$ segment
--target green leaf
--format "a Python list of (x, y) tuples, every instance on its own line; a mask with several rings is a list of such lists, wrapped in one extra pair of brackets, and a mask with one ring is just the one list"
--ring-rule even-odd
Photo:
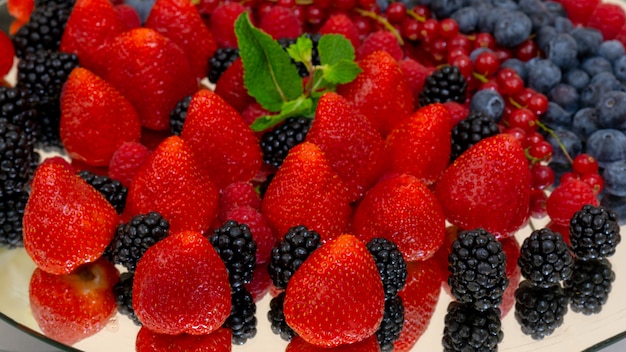
[(280, 111), (284, 103), (300, 97), (303, 93), (302, 80), (298, 73), (297, 68), (292, 64), (289, 56), (271, 36), (256, 28), (251, 23), (247, 12), (239, 16), (235, 23), (235, 31), (244, 69), (244, 82), (249, 94), (255, 98), (260, 105), (272, 112)]
[(280, 112), (280, 113), (273, 115), (268, 115), (257, 118), (250, 127), (253, 131), (257, 132), (262, 131), (274, 126), (288, 118), (294, 116), (308, 116), (313, 114), (313, 100), (310, 98), (303, 95), (294, 100), (284, 103)]
[(312, 61), (312, 50), (313, 44), (311, 39), (303, 35), (298, 38), (295, 43), (291, 45), (287, 48), (287, 52), (292, 59), (297, 62), (301, 62), (307, 65)]
[(318, 43), (318, 49), (321, 65), (333, 65), (343, 60), (351, 61), (355, 61), (355, 51), (350, 41), (342, 35), (336, 34), (326, 34), (321, 37)]
[(358, 64), (353, 61), (342, 60), (331, 66), (323, 66), (322, 69), (323, 74), (323, 78), (330, 83), (335, 84), (343, 84), (348, 83), (355, 79), (358, 74), (362, 71)]

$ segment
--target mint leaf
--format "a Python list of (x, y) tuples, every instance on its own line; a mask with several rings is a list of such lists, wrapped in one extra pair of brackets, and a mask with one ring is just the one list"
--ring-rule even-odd
[(256, 119), (250, 127), (253, 131), (258, 132), (269, 128), (293, 116), (305, 116), (312, 115), (314, 110), (313, 107), (313, 102), (311, 98), (302, 95), (296, 99), (283, 103), (280, 113), (273, 115), (267, 115)]
[(331, 66), (322, 66), (323, 78), (328, 82), (334, 84), (343, 84), (348, 83), (355, 79), (358, 74), (362, 71), (358, 64), (353, 61), (341, 60)]
[(237, 18), (235, 25), (235, 31), (238, 42), (240, 56), (242, 60), (244, 69), (244, 82), (249, 94), (255, 98), (260, 105), (272, 112), (280, 111), (284, 103), (299, 98), (303, 93), (302, 80), (298, 73), (297, 68), (292, 64), (289, 56), (271, 36), (256, 28), (251, 24), (248, 13), (244, 13)]
[(311, 39), (303, 35), (298, 38), (295, 43), (291, 45), (287, 48), (287, 52), (294, 61), (303, 63), (308, 66), (312, 59), (312, 50), (313, 44)]
[(336, 34), (326, 34), (321, 37), (318, 43), (318, 49), (321, 65), (333, 65), (343, 60), (354, 61), (355, 59), (355, 50), (350, 41), (342, 35)]

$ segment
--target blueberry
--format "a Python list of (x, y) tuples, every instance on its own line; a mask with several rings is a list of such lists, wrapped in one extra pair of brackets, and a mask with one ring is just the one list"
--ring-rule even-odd
[(549, 49), (549, 45), (552, 40), (559, 34), (555, 28), (551, 26), (543, 26), (538, 30), (536, 32), (535, 41), (538, 46), (542, 51), (547, 52)]
[(616, 196), (609, 193), (605, 193), (602, 197), (600, 201), (600, 205), (606, 208), (610, 209), (614, 211), (618, 214), (618, 223), (621, 227), (626, 224), (626, 196)]
[(530, 36), (532, 28), (532, 22), (525, 13), (518, 11), (508, 11), (494, 23), (493, 33), (496, 43), (504, 47), (510, 48), (518, 45), (525, 41)]
[(503, 68), (510, 68), (514, 70), (515, 70), (522, 80), (526, 81), (527, 77), (527, 70), (524, 62), (516, 58), (510, 58), (506, 60), (501, 64), (502, 69)]
[(504, 111), (505, 103), (501, 95), (493, 90), (481, 90), (476, 92), (472, 98), (470, 104), (470, 112), (481, 112), (488, 116), (497, 122), (501, 119)]
[(548, 11), (552, 14), (557, 17), (567, 17), (567, 13), (565, 9), (561, 3), (554, 1), (546, 1), (545, 0), (544, 5)]
[(597, 121), (597, 113), (595, 107), (588, 107), (578, 110), (574, 115), (572, 121), (572, 131), (580, 137), (584, 143), (590, 135), (599, 129)]
[(625, 55), (626, 51), (623, 45), (620, 41), (616, 40), (609, 40), (602, 42), (598, 49), (598, 55), (606, 59), (610, 62), (613, 62), (620, 57)]
[(603, 95), (596, 106), (599, 126), (606, 128), (620, 129), (621, 130), (626, 129), (626, 92), (618, 91), (610, 91)]
[(613, 129), (600, 129), (589, 136), (586, 143), (586, 153), (592, 156), (597, 160), (600, 167), (604, 168), (609, 164), (618, 161), (622, 161), (626, 159), (626, 136), (621, 131)]
[(494, 28), (495, 24), (498, 20), (500, 18), (507, 14), (509, 11), (503, 8), (493, 7), (486, 12), (487, 13), (483, 13), (479, 20), (479, 28), (478, 28), (480, 32), (493, 33)]
[(589, 84), (590, 80), (590, 76), (584, 71), (578, 68), (574, 68), (569, 70), (565, 73), (563, 78), (563, 82), (570, 85), (578, 90), (581, 90)]
[(155, 2), (155, 0), (126, 0), (125, 3), (126, 4), (134, 8), (142, 22), (143, 23), (145, 22)]
[(559, 33), (548, 43), (547, 58), (560, 68), (565, 69), (576, 65), (577, 61), (578, 45), (576, 40), (570, 35), (566, 33)]
[(598, 56), (595, 56), (584, 59), (581, 64), (581, 68), (591, 76), (593, 76), (600, 72), (613, 72), (612, 64), (606, 59), (602, 57)]
[(553, 27), (560, 33), (568, 33), (574, 29), (574, 26), (572, 22), (566, 17), (557, 17), (559, 16), (555, 17)]
[(557, 83), (548, 93), (548, 99), (562, 107), (566, 111), (569, 113), (574, 113), (578, 110), (579, 106), (579, 95), (577, 89), (570, 85), (563, 83)]
[(603, 95), (613, 90), (612, 85), (607, 82), (595, 82), (591, 83), (580, 92), (580, 106), (585, 107), (595, 107), (598, 103)]
[(626, 80), (626, 55), (622, 55), (614, 61), (614, 65), (613, 72), (616, 78), (623, 81)]
[(389, 4), (389, 0), (376, 0), (376, 3), (381, 11), (384, 12), (385, 12)]
[(602, 33), (596, 29), (583, 27), (577, 27), (570, 32), (571, 36), (575, 39), (578, 45), (578, 53), (579, 57), (583, 57), (595, 54), (597, 51), (603, 40)]
[(477, 9), (475, 7), (471, 7), (467, 6), (469, 7), (464, 7), (454, 12), (451, 16), (452, 19), (456, 21), (459, 26), (459, 30), (461, 33), (468, 34), (475, 32), (478, 26), (479, 18), (480, 16)]
[(582, 142), (578, 136), (573, 132), (564, 129), (553, 131), (558, 139), (551, 135), (549, 135), (544, 139), (551, 144), (553, 151), (551, 162), (558, 164), (568, 164), (569, 160), (561, 148), (558, 141), (560, 141), (571, 158), (574, 158), (583, 151)]
[(522, 11), (527, 14), (531, 14), (540, 11), (547, 11), (547, 9), (544, 4), (543, 1), (539, 0), (519, 0), (518, 2), (519, 10)]
[(550, 101), (548, 105), (548, 109), (544, 114), (541, 119), (542, 122), (552, 129), (558, 130), (561, 129), (569, 129), (572, 121), (570, 113), (565, 110), (558, 104), (552, 101)]
[(605, 167), (602, 173), (602, 177), (604, 181), (604, 185), (606, 192), (615, 196), (624, 197), (626, 196), (626, 160), (623, 160), (611, 163), (610, 163)]
[(441, 19), (448, 18), (453, 13), (464, 6), (464, 0), (431, 0), (430, 5), (431, 10), (433, 14), (434, 14), (436, 18)]
[(493, 4), (496, 7), (502, 8), (506, 9), (510, 11), (517, 11), (519, 8), (518, 4), (515, 1), (511, 0), (501, 0), (497, 1), (494, 1)]
[(541, 93), (546, 93), (555, 85), (561, 81), (562, 75), (561, 70), (553, 63), (549, 60), (545, 59), (540, 59), (535, 64), (531, 65), (528, 74), (528, 87), (533, 89)]

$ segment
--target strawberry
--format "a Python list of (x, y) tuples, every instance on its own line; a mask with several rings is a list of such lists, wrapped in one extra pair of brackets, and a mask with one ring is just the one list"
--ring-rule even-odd
[(256, 256), (256, 263), (259, 264), (268, 263), (272, 249), (277, 241), (277, 239), (267, 221), (260, 211), (249, 206), (240, 206), (230, 210), (225, 214), (224, 221), (233, 220), (248, 225), (253, 238), (257, 245)]
[(83, 265), (76, 272), (66, 275), (57, 275), (46, 272), (38, 268), (32, 273), (29, 286), (29, 301), (33, 316), (42, 331), (47, 337), (68, 345), (72, 345), (79, 341), (96, 333), (104, 328), (116, 314), (117, 306), (113, 288), (119, 279), (119, 272), (111, 263), (103, 259), (99, 259), (95, 262)]
[(273, 6), (270, 10), (262, 15), (259, 28), (275, 39), (288, 38), (298, 38), (302, 33), (302, 24), (292, 9), (287, 7), (279, 6)]
[(109, 163), (108, 172), (108, 176), (113, 179), (119, 180), (125, 187), (129, 187), (131, 181), (139, 167), (147, 160), (151, 153), (144, 145), (136, 142), (126, 142), (121, 145), (113, 154)]
[(80, 265), (92, 262), (100, 257), (112, 239), (119, 221), (116, 211), (101, 194), (67, 167), (56, 163), (46, 163), (37, 168), (32, 181), (30, 197), (24, 212), (23, 225), (24, 247), (29, 255), (40, 269), (53, 274), (68, 274), (77, 269)]
[(34, 0), (7, 0), (7, 9), (9, 14), (14, 18), (19, 21), (24, 23), (29, 21), (30, 15), (34, 8)]
[(362, 341), (330, 348), (317, 346), (307, 342), (299, 336), (295, 336), (289, 343), (285, 351), (286, 352), (380, 352), (380, 347), (378, 342), (376, 336), (372, 336)]
[(15, 50), (12, 42), (8, 35), (1, 31), (0, 32), (0, 52), (3, 52), (0, 56), (0, 78), (1, 78), (7, 75), (13, 66), (14, 59), (15, 55)]
[(383, 51), (377, 51), (360, 60), (359, 65), (363, 71), (352, 82), (338, 86), (337, 92), (349, 101), (364, 115), (369, 119), (372, 124), (384, 137), (401, 121), (407, 117), (413, 110), (413, 97), (411, 89), (404, 77), (399, 65), (391, 55)]
[(352, 20), (346, 15), (342, 13), (338, 13), (328, 17), (322, 26), (319, 30), (319, 34), (340, 34), (346, 37), (352, 44), (355, 49), (360, 46), (360, 41), (358, 29)]
[(197, 89), (197, 84), (185, 54), (173, 41), (151, 29), (145, 28), (136, 28), (118, 36), (108, 44), (109, 53), (106, 64), (106, 73), (103, 77), (122, 93), (134, 105), (139, 115), (143, 127), (155, 130), (169, 130), (169, 115), (176, 103), (186, 96), (193, 94)]
[(187, 334), (173, 335), (162, 334), (156, 333), (142, 326), (137, 335), (135, 346), (137, 352), (185, 352), (189, 351), (200, 352), (228, 352), (232, 351), (232, 343), (231, 345), (232, 334), (231, 330), (227, 328), (220, 328), (210, 334), (200, 335), (191, 335)]
[(218, 47), (238, 47), (237, 40), (234, 29), (234, 22), (246, 9), (240, 2), (230, 1), (221, 4), (212, 11), (210, 28)]
[(380, 135), (365, 117), (358, 113), (354, 113), (354, 109), (346, 99), (335, 93), (327, 93), (320, 98), (313, 121), (305, 140), (316, 144), (326, 155), (330, 164), (340, 177), (348, 189), (350, 201), (358, 200), (370, 186), (376, 182), (387, 166), (384, 142)]
[(466, 118), (469, 114), (469, 108), (467, 105), (463, 105), (453, 101), (442, 103), (448, 110), (450, 114), (452, 121), (453, 126), (462, 120)]
[(179, 46), (186, 53), (192, 72), (198, 80), (207, 75), (209, 59), (212, 57), (217, 47), (212, 34), (204, 23), (196, 7), (188, 0), (156, 0), (144, 25), (146, 28), (150, 28), (167, 37)]
[(209, 334), (220, 328), (230, 314), (231, 306), (231, 293), (227, 270), (220, 257), (206, 237), (199, 232), (191, 231), (174, 232), (148, 249), (138, 263), (134, 277), (132, 304), (137, 316), (144, 326), (156, 333), (174, 335), (185, 333), (195, 335)]
[(355, 212), (353, 220), (353, 231), (362, 241), (367, 242), (376, 237), (384, 237), (394, 242), (398, 247), (407, 261), (425, 260), (433, 256), (443, 242), (445, 231), (445, 219), (442, 209), (435, 196), (422, 181), (413, 176), (406, 174), (392, 174), (383, 178), (366, 193)]
[(437, 184), (435, 192), (443, 208), (449, 222), (464, 229), (484, 228), (499, 238), (511, 237), (519, 228), (525, 225), (529, 215), (530, 193), (530, 175), (528, 163), (521, 145), (516, 138), (508, 134), (500, 134), (482, 140), (466, 151), (449, 166)]
[(211, 181), (208, 175), (203, 172), (196, 163), (189, 145), (177, 136), (172, 136), (162, 142), (159, 146), (141, 166), (137, 171), (129, 187), (125, 212), (130, 216), (147, 213), (151, 211), (159, 211), (170, 223), (172, 232), (184, 230), (206, 231), (217, 216), (218, 189)]
[(451, 117), (447, 109), (441, 104), (430, 104), (420, 109), (399, 124), (386, 138), (386, 146), (389, 151), (392, 172), (409, 174), (418, 178), (428, 185), (432, 184), (437, 181), (448, 165), (451, 148), (451, 132), (452, 126)]
[(287, 323), (301, 337), (307, 342), (321, 347), (335, 347), (341, 345), (355, 343), (366, 339), (375, 333), (381, 321), (384, 308), (384, 291), (374, 260), (364, 243), (352, 235), (340, 235), (314, 251), (302, 264), (289, 281), (286, 291), (284, 303), (284, 312)]
[(107, 166), (114, 152), (125, 142), (135, 142), (139, 140), (141, 133), (141, 127), (138, 115), (131, 103), (113, 87), (105, 81), (88, 70), (77, 66), (70, 74), (63, 88), (60, 100), (61, 113), (60, 126), (60, 134), (62, 142), (70, 157), (94, 166)]
[(108, 43), (121, 33), (127, 31), (127, 27), (109, 0), (77, 0), (70, 15), (64, 30), (60, 45), (60, 51), (74, 53), (78, 56), (81, 67), (85, 68), (99, 75), (104, 74), (103, 69), (108, 58), (106, 52)]
[(385, 51), (391, 55), (397, 61), (401, 60), (404, 56), (403, 50), (394, 34), (386, 30), (379, 30), (369, 34), (362, 42), (357, 51), (357, 59), (361, 60), (376, 51)]
[(132, 29), (141, 27), (141, 20), (136, 10), (131, 6), (127, 4), (119, 4), (114, 6), (119, 18), (125, 25), (127, 29)]
[[(255, 103), (254, 98), (249, 95), (247, 89), (244, 84), (243, 77), (243, 66), (242, 61), (239, 57), (226, 69), (216, 84), (215, 89), (215, 93), (224, 99), (229, 104), (238, 111), (242, 112), (251, 104)], [(255, 121), (253, 120), (248, 122), (248, 125)]]
[(262, 154), (260, 146), (253, 132), (243, 121), (240, 115), (218, 95), (209, 90), (200, 90), (193, 97), (190, 103), (181, 136), (196, 155), (198, 164), (212, 179), (218, 187), (223, 188), (234, 182), (251, 180), (260, 168), (262, 161)]
[(591, 204), (595, 206), (599, 205), (598, 199), (590, 186), (586, 183), (577, 179), (572, 179), (556, 187), (549, 196), (547, 202), (546, 209), (551, 221), (558, 225), (565, 226), (569, 225), (570, 220), (574, 214), (587, 204)]
[(262, 202), (262, 212), (276, 233), (284, 234), (293, 226), (302, 225), (319, 233), (323, 241), (331, 239), (345, 232), (351, 211), (347, 191), (343, 183), (330, 165), (323, 151), (314, 144), (306, 141), (292, 148), (268, 187)]

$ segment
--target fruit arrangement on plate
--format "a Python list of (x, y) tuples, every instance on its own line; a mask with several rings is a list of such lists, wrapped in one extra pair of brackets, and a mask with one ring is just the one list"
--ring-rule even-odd
[[(626, 218), (626, 15), (621, 5), (597, 0), (443, 1), (310, 0), (244, 1), (198, 0), (8, 0), (8, 10), (15, 19), (8, 34), (0, 33), (0, 196), (0, 245), (11, 249), (22, 246), (36, 267), (30, 282), (29, 297), (34, 317), (44, 334), (69, 346), (101, 330), (118, 311), (140, 326), (135, 341), (136, 351), (230, 351), (234, 346), (254, 343), (259, 316), (267, 315), (276, 338), (288, 341), (286, 351), (410, 351), (429, 324), (442, 287), (451, 295), (441, 339), (444, 351), (495, 351), (502, 340), (501, 318), (512, 309), (523, 333), (537, 340), (550, 335), (561, 325), (567, 309), (591, 315), (601, 310), (615, 277), (608, 260), (620, 242), (620, 220)], [(269, 312), (257, 312), (256, 302), (270, 296)], [(522, 240), (515, 235), (527, 225), (533, 230)], [(538, 218), (546, 225), (535, 229)]]

